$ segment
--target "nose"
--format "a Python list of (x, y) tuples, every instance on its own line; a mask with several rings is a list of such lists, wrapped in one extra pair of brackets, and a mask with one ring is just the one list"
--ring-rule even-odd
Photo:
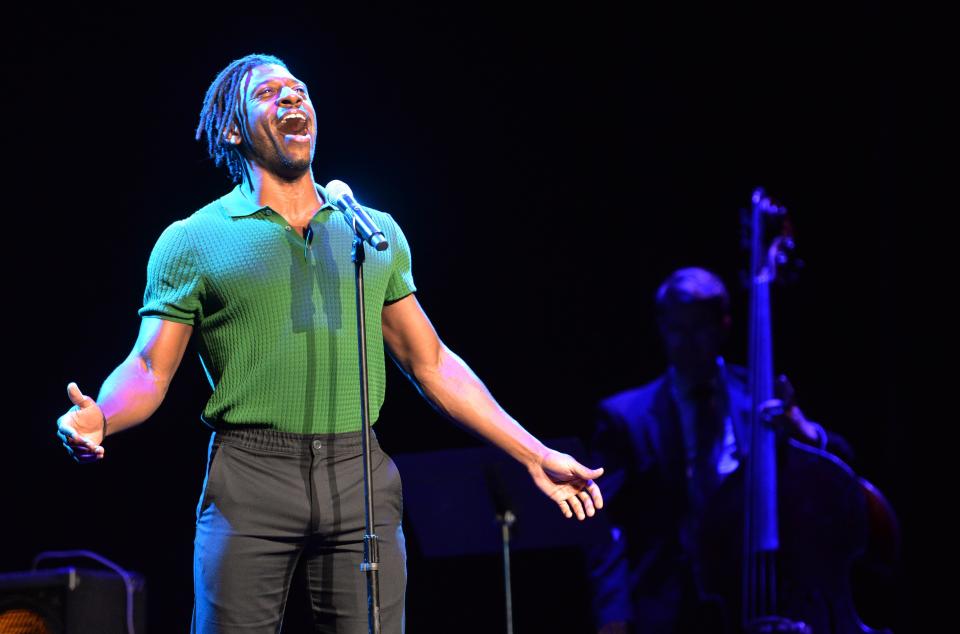
[(295, 107), (304, 101), (301, 94), (289, 87), (285, 86), (282, 87), (278, 97), (278, 103), (284, 107)]

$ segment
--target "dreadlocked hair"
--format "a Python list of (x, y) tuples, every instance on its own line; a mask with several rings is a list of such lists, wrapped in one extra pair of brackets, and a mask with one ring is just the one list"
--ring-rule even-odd
[(235, 123), (245, 143), (249, 143), (246, 129), (245, 112), (242, 106), (243, 96), (243, 79), (252, 68), (267, 64), (274, 64), (287, 68), (286, 64), (275, 56), (264, 54), (250, 54), (232, 62), (220, 72), (210, 85), (205, 96), (195, 137), (199, 141), (202, 134), (206, 134), (208, 151), (216, 166), (224, 164), (234, 182), (239, 183), (249, 176), (247, 164), (239, 145), (227, 142), (223, 134)]

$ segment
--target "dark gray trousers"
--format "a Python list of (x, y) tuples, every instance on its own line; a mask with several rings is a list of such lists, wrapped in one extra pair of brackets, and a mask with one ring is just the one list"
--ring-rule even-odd
[[(211, 440), (203, 492), (198, 506), (194, 558), (195, 597), (192, 630), (195, 634), (250, 633), (278, 633), (293, 573), (300, 558), (305, 558), (306, 578), (316, 632), (360, 634), (368, 631), (366, 577), (359, 571), (364, 548), (363, 477), (360, 433), (309, 436), (266, 429), (235, 429), (215, 432)], [(379, 537), (381, 625), (383, 634), (398, 634), (403, 631), (406, 554), (402, 526), (402, 490), (398, 470), (371, 434), (376, 530)]]

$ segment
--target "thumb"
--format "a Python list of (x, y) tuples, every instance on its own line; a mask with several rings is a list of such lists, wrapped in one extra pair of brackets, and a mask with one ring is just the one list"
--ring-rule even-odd
[(581, 464), (577, 463), (575, 470), (577, 476), (585, 480), (589, 480), (599, 478), (604, 472), (603, 468), (592, 469), (588, 468)]
[(67, 387), (67, 394), (73, 404), (76, 405), (82, 409), (91, 406), (93, 403), (93, 399), (83, 394), (75, 382), (70, 382)]

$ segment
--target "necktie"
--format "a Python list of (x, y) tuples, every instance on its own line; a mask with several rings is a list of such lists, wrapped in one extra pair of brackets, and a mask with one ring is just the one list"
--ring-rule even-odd
[(690, 468), (690, 477), (691, 509), (696, 517), (701, 514), (707, 502), (720, 484), (717, 462), (721, 447), (722, 433), (722, 422), (716, 391), (712, 385), (697, 387), (691, 393), (694, 409), (694, 440), (693, 453)]

